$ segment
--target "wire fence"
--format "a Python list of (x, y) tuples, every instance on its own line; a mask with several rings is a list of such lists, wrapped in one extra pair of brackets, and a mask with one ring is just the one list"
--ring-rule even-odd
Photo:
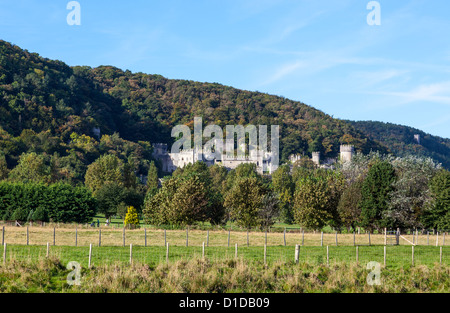
[(294, 246), (298, 244), (302, 246), (358, 246), (389, 245), (394, 242), (399, 245), (410, 246), (450, 246), (450, 239), (447, 232), (415, 232), (402, 234), (390, 241), (392, 234), (353, 233), (295, 232), (269, 232), (218, 230), (214, 231), (208, 231), (187, 228), (183, 230), (149, 229), (145, 228), (131, 230), (124, 228), (118, 228), (102, 227), (98, 228), (84, 227), (46, 227), (26, 226), (22, 227), (0, 226), (1, 242), (16, 245), (44, 245), (48, 243), (53, 246), (88, 246), (92, 244), (96, 246), (111, 246), (124, 247), (131, 244), (135, 246), (161, 246), (165, 248), (167, 241), (176, 246), (200, 246), (204, 241), (207, 247), (231, 247), (235, 244), (248, 247), (263, 246)]
[(166, 246), (135, 246), (131, 244), (125, 247), (113, 246), (76, 246), (27, 245), (14, 245), (4, 244), (1, 259), (3, 263), (14, 261), (36, 261), (51, 257), (55, 257), (64, 263), (75, 261), (86, 267), (116, 264), (130, 264), (135, 263), (153, 265), (175, 262), (181, 260), (188, 260), (204, 258), (214, 261), (240, 259), (250, 262), (256, 262), (270, 264), (275, 262), (290, 263), (326, 264), (331, 265), (339, 263), (347, 263), (351, 264), (358, 263), (363, 265), (375, 261), (384, 266), (395, 267), (427, 265), (425, 266), (450, 266), (450, 247), (418, 246), (321, 246), (255, 246), (251, 247), (235, 245), (228, 247), (207, 247), (203, 242), (201, 246), (174, 246), (167, 242)]

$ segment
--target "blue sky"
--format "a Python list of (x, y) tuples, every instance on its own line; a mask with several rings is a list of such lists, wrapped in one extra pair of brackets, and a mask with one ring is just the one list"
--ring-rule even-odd
[(264, 92), (301, 101), (337, 118), (357, 120), (375, 120), (412, 126), (434, 135), (450, 138), (450, 0), (379, 0), (381, 11), (381, 25), (368, 25), (367, 20), (369, 0), (249, 0), (133, 0), (127, 1), (79, 0), (81, 7), (81, 25), (68, 26), (67, 20), (69, 0), (0, 0), (0, 38), (48, 58), (61, 60), (70, 65), (113, 65), (124, 70), (162, 75), (169, 78), (216, 82), (241, 89)]

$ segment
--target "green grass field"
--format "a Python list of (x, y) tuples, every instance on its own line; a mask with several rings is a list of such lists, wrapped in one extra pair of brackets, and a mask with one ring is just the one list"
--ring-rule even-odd
[[(166, 247), (156, 246), (145, 247), (141, 246), (125, 247), (104, 247), (92, 246), (91, 266), (95, 266), (115, 264), (130, 264), (130, 251), (132, 263), (148, 264), (153, 266), (167, 261), (166, 256), (167, 251)], [(384, 266), (384, 246), (362, 246), (356, 247), (346, 246), (336, 247), (331, 245), (328, 249), (328, 265), (339, 263), (356, 264), (364, 265), (374, 260)], [(270, 246), (266, 248), (266, 256), (264, 260), (264, 247), (244, 247), (237, 248), (238, 259), (248, 262), (265, 262), (269, 264), (279, 262), (295, 262), (295, 246)], [(450, 266), (450, 247), (442, 247), (442, 256), (440, 247), (419, 246), (414, 248), (414, 266), (426, 265), (431, 267), (441, 264), (445, 266)], [(58, 258), (63, 264), (74, 260), (84, 267), (88, 267), (89, 261), (89, 247), (57, 246), (49, 246), (49, 256)], [(35, 261), (45, 259), (47, 252), (47, 246), (37, 246), (7, 245), (6, 262), (17, 260), (22, 261)], [(413, 265), (412, 248), (405, 246), (387, 246), (386, 251), (386, 267), (401, 267)], [(327, 264), (327, 247), (302, 246), (299, 253), (299, 263), (319, 264)], [(169, 246), (169, 263), (184, 260), (203, 258), (203, 247)], [(235, 259), (236, 252), (235, 247), (205, 247), (205, 257), (214, 261)]]

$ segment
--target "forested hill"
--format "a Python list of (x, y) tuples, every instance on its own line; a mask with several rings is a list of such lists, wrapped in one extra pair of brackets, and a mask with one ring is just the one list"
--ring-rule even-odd
[[(85, 166), (100, 154), (115, 152), (128, 161), (133, 157), (138, 164), (136, 172), (146, 173), (139, 159), (148, 156), (151, 143), (160, 142), (173, 143), (170, 133), (173, 126), (180, 124), (192, 126), (195, 115), (203, 117), (203, 125), (216, 124), (222, 127), (238, 124), (269, 125), (281, 125), (281, 157), (283, 162), (293, 153), (303, 153), (309, 156), (312, 151), (321, 151), (323, 157), (337, 157), (340, 144), (353, 144), (358, 152), (368, 153), (371, 149), (387, 153), (389, 145), (373, 140), (354, 127), (359, 125), (336, 119), (308, 105), (278, 96), (242, 90), (218, 84), (168, 79), (161, 76), (120, 70), (112, 66), (103, 66), (96, 68), (80, 66), (71, 67), (60, 61), (46, 59), (7, 42), (0, 41), (0, 147), (8, 162), (8, 167), (14, 166), (22, 152), (34, 152), (61, 157), (71, 157), (71, 166), (79, 169), (80, 178)], [(94, 128), (100, 129), (102, 135), (115, 135), (101, 140), (95, 136)], [(438, 156), (438, 151), (432, 151)]]
[[(446, 168), (450, 168), (450, 139), (434, 136), (417, 129), (411, 127), (389, 123), (373, 121), (347, 121), (369, 138), (376, 141), (385, 146), (390, 148), (392, 153), (399, 156), (404, 156), (408, 154), (430, 157), (441, 163)], [(414, 135), (420, 135), (420, 142), (416, 141)]]

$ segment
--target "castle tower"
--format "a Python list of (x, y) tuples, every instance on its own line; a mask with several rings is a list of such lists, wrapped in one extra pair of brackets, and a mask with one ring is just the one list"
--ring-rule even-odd
[(354, 146), (352, 145), (341, 145), (340, 148), (340, 156), (341, 162), (344, 162), (351, 161), (352, 158), (354, 154)]
[(318, 166), (320, 165), (320, 152), (312, 152), (312, 160), (314, 163), (315, 164)]

